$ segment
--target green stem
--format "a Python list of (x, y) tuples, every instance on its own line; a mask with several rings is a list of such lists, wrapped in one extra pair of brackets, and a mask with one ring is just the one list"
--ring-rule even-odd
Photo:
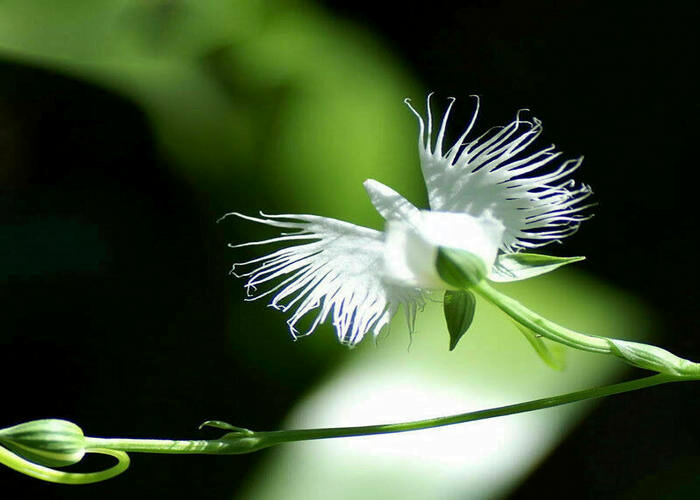
[(486, 281), (482, 281), (471, 288), (490, 302), (505, 312), (519, 323), (524, 325), (539, 334), (556, 342), (585, 351), (601, 353), (611, 353), (611, 349), (607, 339), (593, 335), (583, 334), (558, 325), (530, 310), (517, 301), (494, 289)]
[(108, 448), (131, 452), (146, 453), (171, 454), (221, 454), (225, 445), (218, 440), (182, 440), (148, 439), (112, 438), (103, 438), (85, 437), (86, 446), (90, 448)]
[(491, 287), (486, 281), (482, 281), (471, 285), (470, 289), (476, 292), (503, 311), (520, 324), (530, 329), (535, 333), (551, 340), (580, 350), (597, 353), (612, 354), (637, 367), (691, 380), (700, 379), (700, 364), (679, 357), (661, 348), (646, 344), (581, 333), (568, 329), (549, 320), (532, 311), (517, 301)]
[[(307, 429), (259, 432), (238, 428), (217, 421), (215, 427), (235, 430), (215, 440), (179, 440), (106, 438), (84, 437), (84, 452), (108, 454), (118, 459), (117, 465), (103, 471), (92, 473), (72, 473), (54, 469), (32, 462), (0, 445), (0, 463), (29, 476), (51, 482), (67, 484), (85, 484), (103, 481), (124, 472), (129, 467), (129, 458), (126, 452), (170, 454), (237, 454), (248, 453), (278, 444), (301, 441), (406, 432), (457, 424), (538, 410), (581, 401), (608, 396), (688, 379), (666, 374), (659, 374), (652, 376), (602, 387), (583, 390), (562, 395), (494, 408), (429, 419), (399, 423), (351, 427)], [(74, 424), (65, 421), (45, 420), (37, 422), (46, 428), (46, 422), (74, 426)], [(55, 445), (58, 441), (46, 432), (46, 443)], [(34, 447), (41, 453), (40, 440), (35, 439)]]
[(203, 441), (180, 441), (137, 439), (120, 439), (86, 438), (89, 446), (107, 447), (116, 450), (151, 453), (208, 454), (234, 454), (250, 452), (282, 443), (301, 441), (405, 432), (439, 427), (538, 410), (581, 401), (613, 395), (681, 380), (677, 377), (664, 374), (660, 374), (649, 377), (562, 395), (494, 408), (429, 419), (401, 423), (351, 427), (308, 429), (242, 433), (234, 432), (226, 435), (219, 440)]
[(447, 416), (401, 423), (351, 427), (277, 431), (262, 433), (275, 444), (287, 442), (395, 433), (420, 430), (481, 420), (539, 410), (576, 402), (608, 396), (654, 386), (670, 382), (677, 381), (676, 377), (660, 374), (649, 377), (596, 388), (499, 407)]

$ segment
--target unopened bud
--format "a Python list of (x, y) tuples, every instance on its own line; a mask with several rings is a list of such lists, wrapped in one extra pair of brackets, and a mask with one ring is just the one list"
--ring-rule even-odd
[(85, 438), (81, 428), (69, 421), (56, 419), (43, 419), (24, 423), (0, 430), (0, 444), (14, 453), (31, 462), (48, 467), (59, 467), (71, 465), (79, 462), (85, 454)]

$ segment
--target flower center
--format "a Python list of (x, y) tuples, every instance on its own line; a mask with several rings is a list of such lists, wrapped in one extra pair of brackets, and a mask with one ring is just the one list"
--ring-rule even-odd
[(439, 247), (453, 248), (470, 253), (482, 261), (487, 276), (495, 260), (503, 237), (504, 225), (488, 211), (477, 217), (464, 213), (459, 213), (432, 211), (419, 211), (407, 221), (390, 220), (387, 225), (385, 253), (385, 279), (404, 285), (430, 289), (446, 289), (452, 287), (441, 279), (435, 266)]

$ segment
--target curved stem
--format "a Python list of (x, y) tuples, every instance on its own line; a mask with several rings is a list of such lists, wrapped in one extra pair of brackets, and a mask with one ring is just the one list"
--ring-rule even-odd
[(487, 282), (484, 280), (469, 287), (487, 300), (503, 311), (521, 325), (544, 337), (554, 341), (580, 350), (597, 353), (611, 354), (636, 367), (683, 378), (687, 380), (700, 380), (700, 364), (679, 357), (659, 347), (647, 344), (581, 333), (569, 329), (550, 321), (529, 309), (516, 300), (492, 288)]
[(349, 427), (289, 430), (244, 433), (236, 432), (228, 434), (218, 440), (204, 441), (173, 441), (165, 440), (85, 438), (89, 444), (118, 450), (151, 453), (205, 454), (234, 454), (250, 452), (282, 443), (301, 441), (405, 432), (432, 428), (533, 411), (581, 401), (613, 395), (681, 380), (677, 377), (663, 374), (601, 387), (489, 409), (402, 423)]
[(286, 442), (395, 433), (427, 429), (522, 413), (549, 408), (571, 403), (608, 396), (641, 389), (679, 380), (675, 377), (663, 374), (601, 387), (583, 390), (562, 395), (534, 400), (500, 407), (429, 419), (400, 423), (352, 427), (311, 429), (266, 432), (257, 434), (263, 434), (275, 444)]
[(545, 318), (530, 310), (519, 302), (496, 290), (484, 281), (473, 286), (473, 290), (477, 291), (480, 295), (510, 316), (516, 321), (537, 333), (549, 339), (574, 348), (591, 352), (604, 353), (611, 353), (612, 349), (606, 339), (598, 336), (580, 333), (561, 326)]
[(87, 484), (106, 480), (123, 472), (128, 468), (130, 461), (127, 452), (174, 454), (237, 454), (248, 453), (279, 444), (291, 442), (406, 432), (457, 424), (538, 410), (590, 399), (603, 397), (688, 379), (667, 374), (658, 374), (649, 377), (511, 405), (441, 417), (400, 423), (350, 427), (289, 430), (257, 432), (235, 427), (217, 421), (216, 427), (235, 430), (215, 440), (177, 440), (105, 438), (85, 437), (85, 452), (107, 454), (118, 459), (118, 463), (109, 469), (92, 473), (74, 473), (57, 470), (31, 462), (0, 445), (0, 463), (32, 477), (51, 482), (67, 484)]

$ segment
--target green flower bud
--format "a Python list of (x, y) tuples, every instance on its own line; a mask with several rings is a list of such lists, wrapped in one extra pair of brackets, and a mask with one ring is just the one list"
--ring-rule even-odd
[(37, 464), (48, 467), (61, 467), (78, 463), (83, 457), (85, 453), (85, 438), (81, 428), (69, 421), (56, 419), (43, 419), (24, 423), (0, 430), (0, 444), (9, 450), (25, 459)]

